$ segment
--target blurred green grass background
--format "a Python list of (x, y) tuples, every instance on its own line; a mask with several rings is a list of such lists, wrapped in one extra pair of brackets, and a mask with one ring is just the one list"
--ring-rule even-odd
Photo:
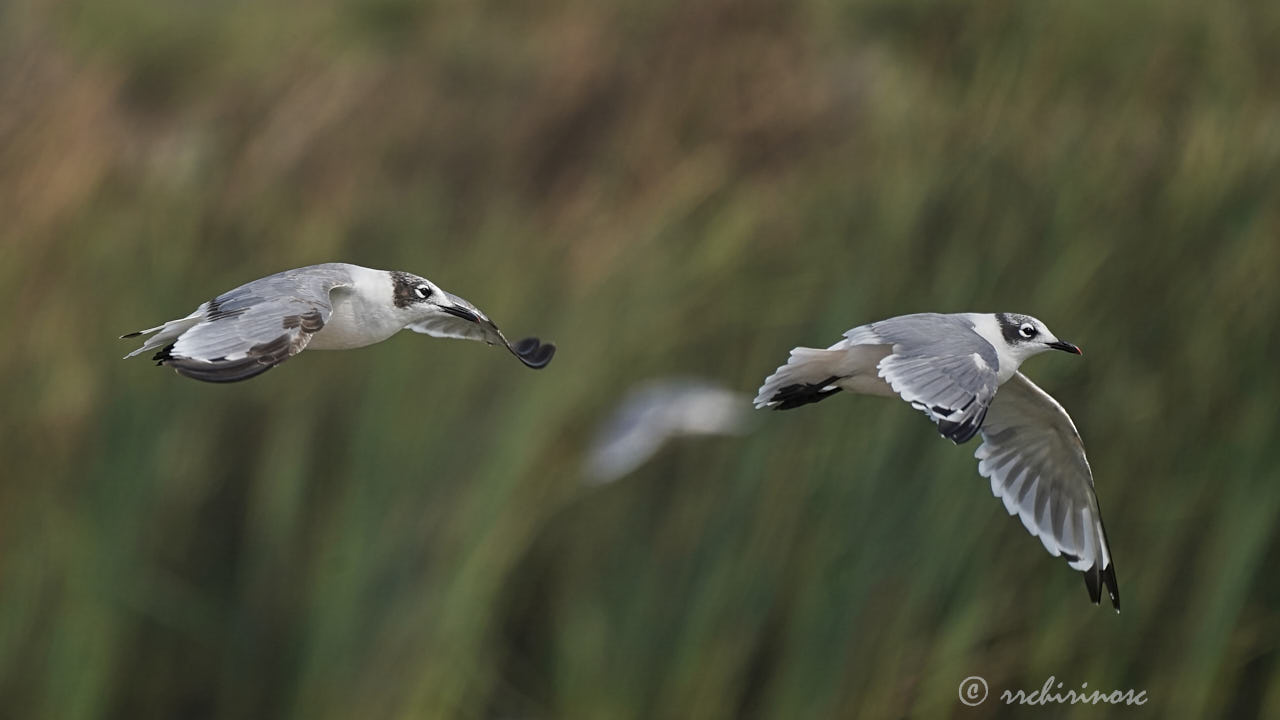
[[(467, 3), (16, 0), (0, 6), (0, 324), (6, 347), (0, 355), (0, 715), (16, 718), (778, 718), (1020, 715), (995, 699), (1000, 689), (1038, 689), (1051, 674), (1070, 688), (1146, 690), (1149, 704), (1123, 712), (1146, 717), (1280, 717), (1280, 443), (1277, 318), (1280, 307), (1280, 3), (1166, 1), (1039, 3), (933, 0)], [(1072, 413), (1089, 450), (1117, 564), (1125, 612), (1090, 606), (1081, 580), (1003, 512), (966, 448), (952, 448), (905, 404), (851, 397), (762, 418), (750, 438), (679, 442), (629, 479), (598, 489), (580, 485), (580, 460), (596, 426), (631, 385), (656, 376), (702, 374), (749, 393), (797, 345), (823, 346), (861, 322), (920, 310), (1031, 312), (1087, 354), (1038, 358), (1024, 369)], [(115, 336), (182, 315), (214, 294), (283, 268), (334, 260), (420, 273), (480, 305), (514, 337), (532, 333), (560, 344), (554, 364), (534, 374), (492, 348), (407, 335), (359, 352), (307, 353), (259, 379), (229, 387), (200, 384), (121, 356), (135, 346)], [(981, 674), (993, 696), (978, 709), (957, 702), (959, 680)], [(1049, 713), (1093, 718), (1106, 709), (1075, 705)]]

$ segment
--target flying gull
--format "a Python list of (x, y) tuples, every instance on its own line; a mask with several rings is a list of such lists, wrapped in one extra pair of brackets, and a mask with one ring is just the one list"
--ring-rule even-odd
[(1120, 606), (1116, 576), (1089, 465), (1078, 432), (1064, 408), (1017, 369), (1024, 360), (1052, 348), (1081, 355), (1078, 347), (1056, 338), (1041, 321), (1026, 315), (1007, 313), (919, 314), (896, 317), (854, 328), (829, 349), (793, 348), (788, 362), (766, 379), (755, 400), (756, 408), (789, 409), (826, 399), (839, 391), (899, 397), (927, 415), (943, 436), (960, 445), (980, 433), (984, 442), (975, 450), (980, 475), (990, 479), (993, 492), (1053, 556), (1063, 556), (1072, 568), (1082, 572), (1092, 601), (1099, 604), (1104, 585), (1117, 612)]
[(352, 349), (381, 342), (403, 329), (438, 337), (468, 339), (503, 345), (528, 367), (538, 369), (549, 364), (556, 346), (531, 337), (512, 344), (483, 312), (466, 300), (445, 291), (427, 279), (406, 272), (377, 270), (344, 263), (329, 263), (288, 270), (253, 281), (211, 299), (185, 317), (121, 337), (151, 336), (126, 358), (153, 351), (156, 364), (170, 366), (184, 376), (208, 382), (232, 382), (254, 377), (307, 349)]
[(696, 378), (665, 378), (647, 382), (629, 392), (601, 427), (589, 451), (584, 468), (587, 481), (593, 484), (608, 483), (629, 474), (649, 460), (671, 439), (687, 436), (742, 435), (748, 430), (749, 397), (710, 381)]

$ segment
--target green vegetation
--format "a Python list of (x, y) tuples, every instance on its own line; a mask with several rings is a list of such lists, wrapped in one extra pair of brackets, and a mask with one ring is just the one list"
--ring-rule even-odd
[[(1166, 1), (1035, 3), (931, 0), (473, 3), (347, 2), (171, 3), (20, 0), (0, 5), (0, 371), (0, 715), (17, 718), (823, 718), (1017, 714), (994, 699), (1001, 689), (1037, 690), (1051, 674), (1067, 688), (1146, 690), (1145, 717), (1280, 717), (1280, 282), (1280, 3)], [(971, 460), (904, 404), (853, 397), (766, 416), (749, 438), (680, 442), (619, 485), (582, 488), (579, 462), (596, 425), (631, 384), (665, 374), (703, 374), (749, 392), (798, 344), (825, 345), (854, 324), (918, 310), (1032, 312), (1087, 355), (1037, 357), (1024, 369), (1070, 410), (1087, 444), (1118, 567), (1124, 614), (1090, 605), (1082, 581), (1003, 512)], [(280, 269), (333, 259), (418, 272), (480, 305), (514, 337), (535, 333), (561, 345), (552, 367), (532, 373), (495, 348), (405, 335), (364, 351), (304, 354), (256, 380), (228, 387), (200, 384), (121, 356), (135, 346), (115, 336), (180, 315), (217, 292)], [(984, 675), (993, 696), (978, 710), (958, 703), (957, 684)], [(1101, 709), (1080, 705), (1039, 712), (1096, 718)]]

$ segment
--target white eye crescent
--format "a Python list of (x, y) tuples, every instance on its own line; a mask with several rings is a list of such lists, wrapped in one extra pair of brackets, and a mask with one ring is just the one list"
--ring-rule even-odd
[(1029, 323), (1024, 323), (1019, 327), (1019, 332), (1021, 336), (1028, 339), (1034, 337), (1037, 333), (1036, 327)]
[(430, 286), (424, 284), (420, 284), (414, 288), (415, 295), (421, 299), (427, 299), (433, 292)]

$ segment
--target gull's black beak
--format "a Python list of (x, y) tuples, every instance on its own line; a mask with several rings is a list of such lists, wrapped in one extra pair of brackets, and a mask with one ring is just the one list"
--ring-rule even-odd
[(1062, 341), (1056, 341), (1048, 344), (1048, 347), (1079, 355), (1083, 354), (1080, 348), (1068, 342)]
[(480, 319), (474, 312), (464, 307), (453, 305), (451, 306), (441, 306), (440, 309), (444, 312), (464, 320), (478, 323)]

